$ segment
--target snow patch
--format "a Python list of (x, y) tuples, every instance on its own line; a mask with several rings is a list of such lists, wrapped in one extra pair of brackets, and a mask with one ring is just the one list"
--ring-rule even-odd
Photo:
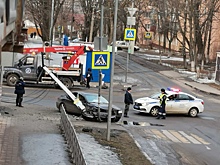
[(77, 134), (80, 146), (85, 159), (87, 164), (100, 165), (122, 165), (117, 155), (117, 154), (112, 151), (111, 150), (109, 146), (103, 146), (98, 143), (92, 136), (87, 134), (86, 134), (81, 133)]

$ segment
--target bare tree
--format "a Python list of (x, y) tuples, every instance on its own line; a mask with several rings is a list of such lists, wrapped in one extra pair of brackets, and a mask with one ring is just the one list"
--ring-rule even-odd
[[(26, 0), (26, 14), (30, 15), (32, 22), (33, 20), (36, 27), (38, 35), (41, 37), (42, 41), (49, 41), (50, 28), (51, 24), (50, 26), (52, 4), (52, 0)], [(57, 18), (61, 8), (65, 1), (66, 0), (54, 0), (54, 10), (53, 23), (53, 27), (56, 22)], [(38, 30), (38, 26), (40, 28), (41, 32)]]
[[(182, 52), (184, 61), (184, 65), (186, 68), (186, 49), (190, 50), (189, 51), (189, 55), (191, 63), (191, 70), (195, 70), (196, 67), (200, 65), (204, 66), (205, 57), (205, 53), (209, 53), (211, 38), (213, 17), (215, 13), (218, 9), (219, 0), (211, 0), (207, 1), (201, 0), (183, 0), (179, 1), (173, 0), (166, 0), (166, 4), (164, 0), (155, 0), (150, 2), (157, 10), (161, 14), (162, 12), (161, 18), (161, 22), (162, 26), (163, 34), (169, 42), (169, 50), (175, 36), (182, 45)], [(175, 24), (178, 23), (176, 27), (172, 25), (172, 17), (175, 17)], [(164, 37), (164, 49), (166, 47), (166, 42)], [(176, 29), (178, 27), (178, 35), (176, 30)]]

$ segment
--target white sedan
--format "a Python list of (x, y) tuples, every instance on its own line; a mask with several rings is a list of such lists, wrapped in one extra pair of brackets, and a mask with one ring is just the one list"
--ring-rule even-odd
[[(196, 117), (198, 113), (202, 113), (204, 110), (204, 101), (191, 95), (172, 88), (168, 88), (168, 90), (166, 90), (167, 95), (166, 112), (168, 114), (187, 114), (192, 117)], [(161, 93), (157, 93), (149, 97), (140, 98), (136, 100), (135, 99), (135, 103), (133, 107), (134, 110), (143, 113), (148, 113), (152, 115), (153, 116), (157, 116), (160, 105), (158, 97)]]

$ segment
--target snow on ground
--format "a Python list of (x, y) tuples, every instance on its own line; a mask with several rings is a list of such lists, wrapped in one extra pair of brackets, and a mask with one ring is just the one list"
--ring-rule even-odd
[(87, 164), (94, 165), (122, 165), (117, 155), (117, 154), (112, 151), (111, 151), (110, 147), (106, 146), (103, 146), (96, 141), (95, 140), (92, 136), (87, 134), (80, 133), (78, 134), (77, 134), (81, 149)]
[[(211, 77), (212, 77), (212, 79), (208, 79), (208, 77), (202, 78), (197, 78), (197, 74), (196, 72), (192, 72), (182, 69), (178, 69), (178, 71), (180, 74), (184, 74), (184, 76), (189, 78), (199, 83), (215, 83), (214, 77), (214, 73)], [(181, 57), (173, 57), (161, 56), (162, 64), (163, 65), (168, 66), (172, 68), (174, 66), (171, 66), (171, 65), (164, 62), (162, 62), (167, 60), (172, 61), (183, 61), (183, 58)], [(145, 57), (146, 55), (147, 59), (152, 60), (159, 60), (160, 58), (160, 56), (156, 55), (145, 54)], [(187, 58), (187, 62), (189, 61)]]

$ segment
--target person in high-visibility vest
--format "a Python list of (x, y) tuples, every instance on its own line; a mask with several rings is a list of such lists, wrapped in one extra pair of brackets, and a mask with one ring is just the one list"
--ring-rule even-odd
[(163, 118), (161, 119), (166, 119), (166, 109), (165, 111), (167, 96), (166, 97), (167, 92), (166, 94), (165, 89), (162, 88), (161, 91), (161, 95), (159, 96), (160, 102), (160, 106), (157, 118), (158, 119)]

